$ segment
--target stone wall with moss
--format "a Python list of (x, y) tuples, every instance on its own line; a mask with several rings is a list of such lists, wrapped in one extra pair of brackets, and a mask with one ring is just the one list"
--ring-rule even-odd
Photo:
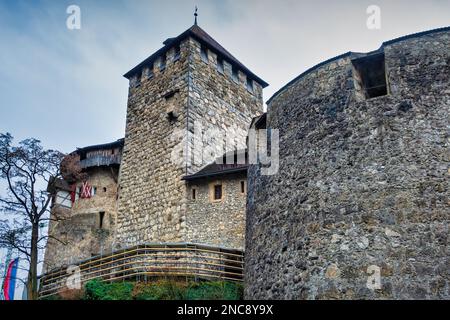
[[(380, 50), (384, 51), (388, 94), (370, 99), (361, 98), (355, 86), (354, 67), (351, 60), (358, 55), (349, 54), (320, 65), (301, 76), (278, 93), (269, 103), (267, 126), (280, 131), (280, 167), (277, 175), (261, 176), (258, 166), (251, 166), (249, 173), (245, 267), (245, 298), (257, 299), (449, 299), (449, 244), (450, 188), (449, 128), (450, 110), (450, 33), (449, 29), (408, 37), (385, 43)], [(374, 270), (380, 271), (381, 287), (372, 282)]]

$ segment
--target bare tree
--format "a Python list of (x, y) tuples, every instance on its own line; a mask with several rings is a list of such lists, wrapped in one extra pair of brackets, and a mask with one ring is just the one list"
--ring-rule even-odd
[(50, 218), (50, 211), (51, 195), (47, 191), (47, 187), (55, 181), (60, 175), (60, 165), (64, 155), (58, 151), (43, 149), (39, 140), (29, 139), (19, 142), (17, 146), (12, 145), (13, 138), (9, 133), (0, 135), (0, 179), (6, 183), (6, 194), (0, 194), (0, 209), (10, 218), (0, 222), (0, 247), (7, 247), (17, 250), (29, 262), (27, 283), (28, 297), (33, 300), (38, 298), (37, 271), (39, 252), (43, 247), (47, 236), (41, 236), (41, 230)]

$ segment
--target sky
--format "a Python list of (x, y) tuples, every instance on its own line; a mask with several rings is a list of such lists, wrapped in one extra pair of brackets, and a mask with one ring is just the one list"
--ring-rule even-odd
[[(68, 152), (78, 147), (113, 141), (124, 136), (128, 82), (122, 75), (161, 47), (166, 38), (178, 35), (193, 24), (193, 12), (196, 4), (199, 9), (199, 25), (255, 73), (271, 85), (263, 91), (265, 102), (282, 86), (310, 67), (324, 60), (348, 51), (366, 52), (379, 48), (382, 42), (403, 35), (450, 25), (450, 0), (420, 1), (363, 1), (238, 0), (173, 0), (157, 1), (131, 0), (49, 1), (31, 0), (23, 1), (0, 0), (0, 118), (0, 132), (9, 132), (19, 140), (30, 137), (39, 138), (46, 147)], [(81, 30), (70, 30), (66, 27), (67, 7), (72, 4), (79, 5), (81, 12)], [(366, 25), (368, 6), (374, 4), (380, 7), (381, 26), (380, 30), (369, 30)]]
[[(348, 51), (365, 52), (378, 49), (382, 42), (404, 35), (450, 25), (450, 0), (391, 0), (387, 1), (343, 0), (339, 1), (319, 0), (310, 1), (292, 0), (98, 0), (82, 1), (0, 0), (0, 133), (9, 132), (18, 140), (32, 137), (40, 139), (45, 147), (68, 153), (79, 147), (114, 141), (124, 136), (128, 86), (128, 82), (122, 75), (161, 47), (166, 38), (177, 36), (192, 25), (194, 8), (198, 5), (199, 25), (251, 70), (271, 85), (264, 90), (264, 101), (268, 100), (277, 90), (304, 71), (320, 62)], [(79, 6), (81, 14), (81, 30), (71, 30), (65, 25), (69, 15), (66, 11), (71, 4)], [(370, 30), (366, 24), (369, 15), (366, 11), (371, 4), (380, 7), (380, 29)]]

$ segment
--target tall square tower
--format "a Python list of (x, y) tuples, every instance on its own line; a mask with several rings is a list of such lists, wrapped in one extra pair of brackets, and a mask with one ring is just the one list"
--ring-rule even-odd
[(217, 157), (232, 149), (229, 143), (221, 143), (231, 137), (238, 148), (243, 147), (251, 120), (263, 112), (262, 89), (268, 85), (247, 68), (196, 24), (177, 37), (166, 40), (163, 47), (130, 71), (125, 76), (130, 82), (127, 112), (125, 142), (119, 178), (119, 191), (116, 239), (116, 244), (121, 247), (150, 242), (195, 242), (187, 228), (196, 228), (191, 224), (187, 224), (187, 186), (182, 177), (196, 173)]

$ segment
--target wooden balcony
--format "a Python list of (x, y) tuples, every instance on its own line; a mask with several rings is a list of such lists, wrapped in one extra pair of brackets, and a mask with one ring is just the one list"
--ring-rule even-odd
[(109, 156), (101, 155), (97, 155), (81, 160), (80, 163), (81, 168), (97, 167), (101, 166), (105, 166), (120, 165), (121, 161), (121, 155), (107, 155)]

